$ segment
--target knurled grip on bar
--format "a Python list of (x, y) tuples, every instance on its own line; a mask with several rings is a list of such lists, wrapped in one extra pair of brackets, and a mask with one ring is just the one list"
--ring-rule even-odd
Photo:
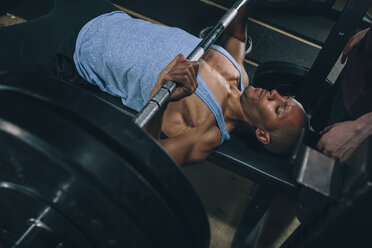
[[(236, 16), (242, 6), (249, 2), (255, 0), (240, 0), (235, 3), (231, 9), (227, 11), (225, 15), (221, 18), (217, 24), (201, 42), (197, 46), (190, 54), (187, 59), (191, 61), (197, 61), (203, 56), (205, 52), (217, 39), (220, 35)], [(167, 81), (154, 95), (134, 118), (134, 122), (141, 128), (147, 125), (152, 118), (167, 101), (176, 88), (176, 83), (172, 81)]]
[(138, 126), (142, 128), (149, 122), (162, 106), (166, 103), (170, 96), (174, 91), (176, 87), (176, 84), (172, 81), (168, 80), (170, 81), (166, 81), (163, 85), (154, 95), (147, 103), (145, 107), (141, 110), (141, 114), (136, 116), (135, 122)]

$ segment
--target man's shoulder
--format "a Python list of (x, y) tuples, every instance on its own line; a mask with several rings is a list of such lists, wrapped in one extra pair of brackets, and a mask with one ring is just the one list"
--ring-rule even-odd
[(207, 126), (195, 127), (196, 142), (200, 145), (197, 146), (201, 146), (199, 148), (205, 151), (211, 151), (220, 145), (221, 140), (222, 136), (221, 132), (219, 128), (216, 123), (216, 125), (205, 127)]
[[(206, 72), (210, 74), (207, 76), (213, 78), (212, 82), (215, 86), (214, 82), (219, 81), (224, 83), (226, 82), (232, 87), (240, 88), (241, 87), (240, 83), (242, 75), (244, 79), (244, 72), (240, 65), (236, 64), (223, 54), (216, 50), (212, 50), (207, 52), (211, 55), (206, 58), (207, 69)], [(209, 86), (210, 82), (206, 82)]]

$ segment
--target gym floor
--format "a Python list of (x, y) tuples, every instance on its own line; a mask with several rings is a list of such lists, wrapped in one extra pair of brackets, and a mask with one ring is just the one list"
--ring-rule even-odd
[[(278, 11), (266, 9), (261, 9), (249, 19), (248, 32), (253, 41), (253, 50), (247, 57), (245, 66), (251, 80), (258, 65), (267, 61), (283, 61), (298, 64), (305, 67), (310, 68), (335, 22), (327, 17), (314, 14), (295, 11)], [(207, 210), (211, 228), (211, 248), (218, 247), (222, 248), (230, 247), (236, 230), (243, 216), (253, 182), (214, 164), (207, 162), (195, 166), (185, 168), (184, 171), (197, 190)], [(207, 26), (214, 25), (223, 14), (236, 1), (220, 0), (167, 1), (163, 0), (158, 1), (144, 0), (137, 1), (113, 0), (118, 7), (136, 17), (167, 25), (180, 27), (195, 35)], [(53, 5), (53, 0), (35, 0), (20, 4), (6, 14), (0, 17), (0, 27), (12, 25), (32, 19), (47, 13)], [(260, 247), (278, 247), (286, 237), (298, 224), (294, 220), (282, 233), (281, 237), (276, 240), (273, 245), (263, 245)], [(338, 62), (328, 77), (330, 81), (334, 82), (342, 67)], [(337, 7), (342, 8), (347, 0), (341, 0), (336, 2)], [(279, 227), (282, 223), (276, 223)]]

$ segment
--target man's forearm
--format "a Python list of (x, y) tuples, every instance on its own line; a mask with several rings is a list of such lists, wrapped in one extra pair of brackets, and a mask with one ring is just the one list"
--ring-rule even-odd
[(370, 112), (362, 116), (355, 121), (360, 134), (363, 138), (363, 139), (369, 136), (370, 135), (372, 135), (372, 112)]
[(248, 19), (251, 13), (252, 13), (252, 9), (254, 8), (254, 4), (246, 4), (239, 12), (232, 22), (226, 30), (224, 36), (231, 36), (236, 38), (244, 42), (247, 40), (247, 31)]

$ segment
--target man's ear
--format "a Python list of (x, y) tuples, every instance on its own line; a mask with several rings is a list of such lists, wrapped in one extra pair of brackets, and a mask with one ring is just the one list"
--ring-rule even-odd
[(256, 138), (262, 143), (266, 145), (271, 143), (271, 139), (269, 131), (266, 131), (262, 129), (258, 128), (255, 131)]

